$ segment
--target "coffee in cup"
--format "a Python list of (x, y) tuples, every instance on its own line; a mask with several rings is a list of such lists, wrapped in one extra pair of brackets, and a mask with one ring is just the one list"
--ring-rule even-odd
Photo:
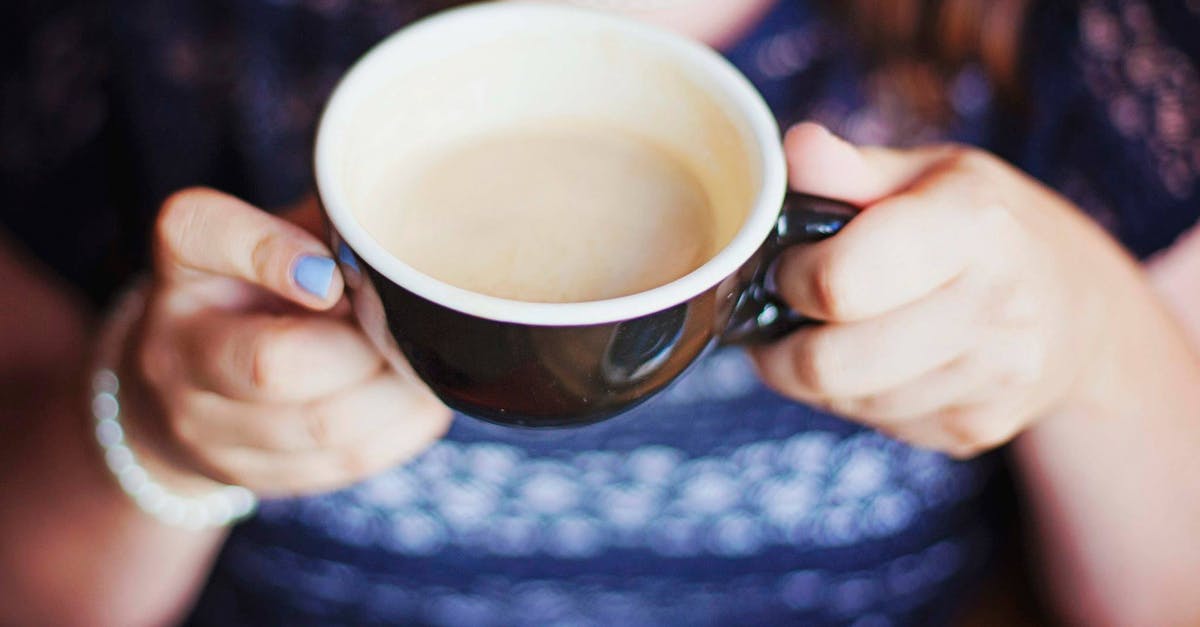
[(845, 203), (787, 193), (785, 163), (778, 126), (761, 97), (740, 73), (711, 49), (672, 33), (594, 10), (537, 3), (500, 2), (455, 9), (417, 23), (386, 39), (356, 64), (333, 93), (319, 127), (316, 154), (317, 181), (356, 316), (367, 334), (399, 372), (418, 375), (447, 406), (506, 426), (553, 427), (591, 423), (629, 409), (661, 390), (717, 343), (755, 343), (779, 337), (803, 323), (767, 286), (769, 267), (784, 248), (833, 236), (856, 212)]
[(389, 253), (424, 274), (469, 291), (517, 301), (555, 303), (595, 301), (631, 295), (665, 285), (699, 268), (728, 242), (718, 241), (713, 212), (721, 209), (710, 201), (707, 189), (685, 161), (651, 139), (611, 126), (601, 126), (575, 120), (547, 120), (534, 124), (502, 129), (441, 146), (415, 159), (398, 160), (392, 169), (383, 170), (362, 205), (354, 209), (361, 224)]

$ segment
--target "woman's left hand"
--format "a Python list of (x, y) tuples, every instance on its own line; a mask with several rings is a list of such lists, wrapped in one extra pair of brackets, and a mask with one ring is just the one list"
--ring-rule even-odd
[(799, 191), (847, 200), (866, 208), (839, 235), (823, 242), (787, 251), (778, 264), (776, 276), (779, 292), (797, 312), (827, 324), (805, 328), (772, 345), (751, 351), (765, 381), (782, 393), (864, 423), (911, 443), (964, 457), (1001, 445), (1090, 383), (1106, 356), (1120, 308), (1111, 302), (1115, 284), (1137, 274), (1109, 270), (1132, 265), (1118, 245), (1066, 200), (988, 153), (955, 145), (906, 150), (851, 146), (813, 123), (793, 127), (786, 140), (793, 187)]

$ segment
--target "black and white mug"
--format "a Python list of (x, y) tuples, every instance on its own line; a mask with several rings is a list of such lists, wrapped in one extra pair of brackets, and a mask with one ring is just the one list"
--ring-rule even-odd
[[(452, 10), (411, 25), (379, 44), (353, 67), (332, 95), (319, 127), (315, 160), (318, 186), (356, 315), (373, 342), (401, 372), (414, 372), (452, 409), (497, 423), (529, 427), (560, 427), (594, 422), (627, 410), (663, 389), (709, 348), (720, 343), (756, 343), (779, 338), (804, 323), (767, 287), (769, 266), (784, 248), (832, 236), (855, 215), (856, 209), (838, 201), (787, 193), (786, 163), (776, 122), (755, 88), (731, 65), (708, 47), (653, 27), (587, 9), (505, 1)], [(437, 280), (410, 267), (385, 250), (362, 225), (355, 212), (367, 186), (408, 155), (420, 155), (430, 147), (540, 120), (565, 118), (599, 123), (647, 137), (685, 156), (718, 211), (717, 227), (724, 246), (698, 269), (665, 285), (625, 297), (578, 303), (522, 302), (468, 291)]]

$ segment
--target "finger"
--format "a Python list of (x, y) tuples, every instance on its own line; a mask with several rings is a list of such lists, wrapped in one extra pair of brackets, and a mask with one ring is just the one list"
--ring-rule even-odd
[(858, 147), (834, 135), (823, 126), (809, 121), (792, 127), (785, 136), (784, 145), (789, 165), (789, 182), (795, 190), (811, 194), (844, 200), (860, 206), (866, 206), (902, 190), (918, 178), (922, 173), (942, 160), (952, 148), (945, 146), (934, 146), (904, 151), (878, 147)]
[(993, 404), (1018, 395), (1027, 396), (1029, 388), (1054, 376), (1053, 370), (1047, 362), (1046, 344), (1036, 335), (1023, 328), (1000, 328), (986, 335), (981, 343), (978, 360), (986, 363), (988, 370), (988, 384), (980, 387), (962, 399), (964, 404)]
[(969, 405), (947, 409), (924, 420), (894, 426), (885, 430), (891, 436), (915, 445), (945, 453), (959, 459), (968, 459), (1003, 445), (1013, 439), (1024, 426), (1020, 410), (1008, 404), (990, 404), (986, 405)]
[(804, 400), (857, 398), (877, 394), (898, 387), (945, 366), (962, 356), (976, 344), (982, 325), (979, 313), (981, 306), (975, 283), (964, 278), (940, 289), (929, 297), (880, 317), (865, 320), (806, 328), (774, 344), (755, 349), (754, 355), (768, 384), (784, 393)]
[(929, 175), (907, 191), (870, 207), (848, 224), (836, 237), (814, 244), (792, 248), (781, 256), (776, 272), (776, 282), (782, 297), (799, 313), (823, 321), (850, 321), (870, 318), (912, 302), (948, 283), (965, 271), (976, 258), (987, 256), (988, 230), (997, 230), (996, 207), (976, 207), (968, 200), (975, 194), (963, 189), (968, 178), (949, 170)]
[(210, 312), (194, 318), (180, 330), (179, 350), (186, 369), (196, 386), (238, 400), (268, 402), (301, 402), (315, 400), (370, 378), (383, 367), (382, 357), (361, 332), (348, 320), (321, 315), (295, 316), (275, 316), (266, 314), (244, 315)]
[(385, 429), (428, 401), (428, 392), (418, 388), (389, 370), (384, 370), (365, 382), (313, 402), (282, 405), (251, 403), (233, 400), (204, 390), (190, 390), (179, 414), (187, 417), (187, 424), (176, 429), (177, 438), (196, 446), (239, 447), (281, 452), (297, 452), (343, 448), (365, 439), (368, 435)]
[(288, 496), (324, 492), (342, 488), (414, 458), (443, 436), (450, 425), (452, 414), (443, 406), (430, 400), (414, 405), (380, 430), (346, 448), (299, 452), (278, 452), (247, 448), (212, 448), (204, 450), (200, 462), (214, 479), (227, 483), (245, 486), (261, 496)]
[(316, 309), (329, 308), (340, 298), (343, 287), (342, 279), (329, 251), (319, 240), (299, 226), (264, 212), (236, 198), (213, 190), (196, 188), (177, 192), (165, 201), (156, 225), (156, 243), (160, 269), (173, 279), (215, 275), (239, 279), (267, 289), (297, 303)]
[(855, 417), (872, 426), (885, 427), (921, 419), (951, 407), (960, 405), (981, 394), (983, 390), (991, 388), (994, 381), (991, 371), (974, 353), (957, 359), (946, 365), (896, 388), (875, 395), (836, 402), (833, 409), (839, 413)]

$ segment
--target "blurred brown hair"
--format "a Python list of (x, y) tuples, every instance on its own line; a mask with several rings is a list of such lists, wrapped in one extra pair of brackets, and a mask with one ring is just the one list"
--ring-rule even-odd
[(937, 118), (946, 112), (945, 93), (946, 81), (966, 64), (975, 63), (981, 67), (1002, 99), (1010, 103), (1019, 101), (1021, 94), (1020, 58), (1023, 27), (1030, 0), (827, 0), (825, 4), (828, 10), (847, 24), (871, 60), (892, 86), (922, 114)]

